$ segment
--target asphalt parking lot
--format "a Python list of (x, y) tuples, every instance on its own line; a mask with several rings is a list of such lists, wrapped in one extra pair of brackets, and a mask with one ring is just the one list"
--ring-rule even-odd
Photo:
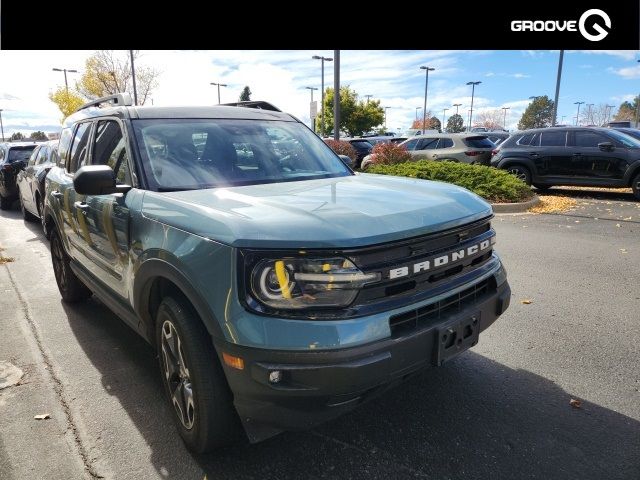
[[(285, 433), (259, 444), (233, 447), (200, 457), (186, 452), (172, 424), (170, 410), (163, 397), (155, 356), (151, 348), (95, 299), (74, 307), (61, 303), (50, 264), (48, 245), (36, 223), (24, 224), (19, 211), (0, 212), (0, 244), (3, 257), (15, 259), (0, 267), (0, 329), (0, 361), (12, 362), (26, 372), (19, 385), (0, 390), (0, 479), (9, 480), (26, 478), (201, 479), (297, 479), (306, 478), (375, 479), (403, 478), (450, 479), (640, 479), (640, 313), (640, 204), (628, 193), (591, 192), (551, 189), (576, 199), (576, 208), (561, 214), (517, 214), (496, 216), (497, 247), (507, 267), (513, 294), (510, 310), (480, 337), (478, 346), (441, 368), (430, 370), (346, 416), (307, 432)], [(34, 415), (47, 412), (51, 419), (36, 421)]]

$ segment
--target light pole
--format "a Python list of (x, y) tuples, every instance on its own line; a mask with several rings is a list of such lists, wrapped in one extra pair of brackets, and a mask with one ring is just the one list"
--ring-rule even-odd
[(324, 62), (326, 61), (328, 62), (333, 61), (333, 58), (315, 55), (311, 57), (314, 59), (321, 60), (321, 107), (320, 111), (321, 121), (321, 136), (324, 137), (324, 98), (325, 94), (324, 83)]
[(68, 92), (68, 87), (67, 72), (72, 73), (78, 73), (78, 71), (74, 69), (67, 69), (53, 68), (52, 71), (64, 72), (65, 86), (67, 94)]
[(468, 131), (470, 131), (472, 122), (473, 109), (474, 93), (475, 86), (483, 82), (479, 81), (471, 81), (466, 83), (468, 84), (466, 85), (471, 85), (472, 87), (472, 93), (470, 111), (469, 123), (468, 127)]
[(555, 94), (553, 107), (552, 120), (552, 126), (555, 126), (557, 121), (557, 109), (559, 98), (560, 84), (561, 80), (562, 68), (563, 62), (564, 50), (560, 50), (558, 66), (557, 75)]
[(425, 93), (424, 98), (423, 115), (422, 132), (423, 134), (426, 129), (426, 117), (427, 99), (428, 81), (428, 77), (429, 71), (434, 71), (435, 69), (436, 68), (425, 66), (420, 66), (420, 69), (425, 70)]
[(529, 99), (531, 99), (533, 101), (538, 100), (536, 99), (541, 98), (541, 96), (530, 96)]
[(369, 103), (370, 98), (374, 95), (367, 94), (369, 95), (365, 95), (363, 96), (367, 98), (367, 103)]
[(386, 134), (387, 122), (387, 109), (392, 108), (394, 107), (392, 107), (386, 106), (388, 107), (384, 107), (384, 122), (385, 132)]
[(131, 71), (132, 73), (132, 81), (134, 97), (134, 105), (138, 106), (137, 90), (135, 72), (134, 63), (134, 59), (133, 50), (130, 50)]
[(415, 107), (415, 120), (418, 120), (418, 110), (422, 109), (422, 107)]
[(441, 126), (441, 131), (445, 132), (445, 119), (446, 111), (450, 109), (448, 108), (444, 108), (443, 111), (443, 118)]
[(218, 83), (212, 82), (209, 84), (216, 86), (217, 86), (218, 100), (218, 104), (222, 103), (221, 102), (220, 91), (220, 87), (226, 87), (229, 85)]
[(512, 107), (502, 107), (502, 109), (504, 112), (503, 128), (506, 130), (506, 118), (507, 110), (511, 108)]
[(460, 105), (461, 106), (463, 105), (460, 103), (456, 103), (458, 104), (453, 104), (454, 107), (456, 107), (456, 115), (458, 115), (458, 110)]
[(3, 109), (0, 109), (0, 129), (2, 137), (2, 141), (4, 141), (4, 133), (2, 119), (2, 113)]
[[(313, 91), (319, 89), (316, 87), (304, 87), (309, 90), (310, 90), (311, 97), (310, 102), (310, 110), (313, 103)], [(312, 129), (315, 133), (315, 123), (314, 118), (311, 118), (311, 123)]]
[(579, 119), (580, 105), (584, 104), (586, 102), (582, 101), (578, 101), (580, 102), (574, 102), (575, 105), (578, 105), (577, 109), (576, 122), (576, 126), (578, 125)]
[(595, 105), (593, 104), (587, 104), (588, 108), (587, 120), (589, 124), (593, 124), (593, 120), (591, 116), (591, 107)]
[(607, 118), (607, 125), (610, 121), (610, 118), (612, 110), (615, 106), (616, 105), (607, 105), (605, 106), (609, 108), (609, 110)]
[(565, 123), (564, 122), (565, 117), (566, 119), (566, 115), (562, 115), (561, 120), (561, 124)]

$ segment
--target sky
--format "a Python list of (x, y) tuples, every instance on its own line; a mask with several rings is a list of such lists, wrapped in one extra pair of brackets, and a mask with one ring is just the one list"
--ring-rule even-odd
[[(424, 99), (425, 71), (418, 68), (423, 65), (435, 68), (429, 75), (427, 110), (442, 119), (443, 109), (448, 108), (446, 118), (455, 112), (454, 103), (461, 103), (460, 114), (466, 117), (471, 101), (471, 87), (465, 84), (470, 81), (482, 81), (475, 89), (474, 113), (507, 107), (506, 127), (514, 130), (531, 96), (547, 95), (553, 99), (555, 88), (559, 51), (435, 51), (423, 50), (387, 51), (343, 50), (341, 54), (340, 84), (350, 86), (363, 98), (368, 95), (381, 100), (381, 105), (387, 107), (387, 130), (404, 131), (421, 112)], [(141, 51), (136, 65), (151, 66), (160, 72), (159, 85), (151, 95), (154, 105), (211, 105), (217, 103), (217, 89), (211, 82), (228, 84), (220, 90), (222, 103), (236, 101), (245, 84), (251, 88), (253, 100), (265, 100), (309, 123), (310, 91), (304, 87), (321, 87), (321, 61), (312, 59), (312, 55), (333, 56), (333, 50), (244, 51)], [(49, 92), (64, 84), (63, 72), (54, 72), (51, 68), (83, 69), (86, 60), (93, 51), (0, 51), (0, 107), (6, 137), (17, 130), (27, 134), (33, 131), (55, 132), (60, 129), (61, 113), (48, 98)], [(591, 50), (587, 51), (565, 51), (558, 114), (559, 123), (569, 123), (576, 114), (576, 102), (616, 105), (640, 93), (640, 51)], [(328, 61), (325, 65), (325, 86), (333, 86), (333, 64)], [(80, 75), (68, 73), (70, 88)], [(123, 58), (129, 52), (121, 51)]]

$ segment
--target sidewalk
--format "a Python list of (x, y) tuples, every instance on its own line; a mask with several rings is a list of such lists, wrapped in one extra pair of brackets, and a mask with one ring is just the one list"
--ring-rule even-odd
[[(0, 265), (0, 345), (0, 362), (9, 362), (23, 371), (23, 376), (17, 384), (0, 390), (0, 478), (4, 480), (40, 479), (55, 480), (60, 479), (70, 480), (88, 478), (87, 474), (75, 447), (73, 431), (68, 424), (64, 406), (56, 390), (56, 382), (37, 342), (32, 325), (27, 317), (8, 270), (10, 266)], [(49, 414), (50, 419), (36, 420), (34, 415)]]

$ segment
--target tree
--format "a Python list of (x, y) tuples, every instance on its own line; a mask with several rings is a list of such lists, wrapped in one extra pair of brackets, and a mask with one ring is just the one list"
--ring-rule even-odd
[(636, 96), (632, 102), (626, 101), (621, 104), (617, 112), (613, 118), (616, 121), (622, 121), (626, 120), (635, 121), (638, 104), (640, 100), (640, 96)]
[(29, 138), (32, 140), (37, 141), (47, 141), (48, 139), (47, 135), (44, 132), (40, 131), (34, 131), (36, 132), (32, 132)]
[(435, 129), (440, 130), (441, 126), (440, 120), (436, 117), (432, 115), (431, 111), (427, 111), (426, 116), (425, 124), (423, 126), (423, 120), (422, 118), (414, 120), (411, 127), (412, 129), (427, 130), (431, 130)]
[[(380, 100), (371, 100), (368, 102), (358, 99), (357, 93), (348, 86), (344, 86), (340, 88), (340, 130), (345, 132), (351, 136), (359, 136), (379, 125), (384, 122), (384, 111), (380, 104)], [(325, 94), (324, 113), (325, 134), (330, 134), (333, 130), (333, 112), (334, 90), (328, 87)], [(316, 116), (316, 131), (321, 131), (321, 115)]]
[(63, 115), (61, 122), (62, 121), (82, 106), (85, 102), (82, 97), (72, 90), (67, 90), (63, 87), (59, 87), (56, 91), (49, 94), (49, 99), (57, 105)]
[(250, 86), (245, 86), (240, 95), (239, 100), (240, 101), (250, 101), (251, 99), (250, 97), (252, 93), (249, 87)]
[[(595, 104), (590, 111), (588, 107), (583, 109), (584, 111), (581, 110), (580, 117), (580, 124), (585, 125), (606, 126), (608, 122), (610, 115), (609, 107), (604, 103), (595, 106)], [(631, 120), (635, 119), (635, 112), (632, 118), (627, 119)]]
[(518, 124), (518, 128), (521, 130), (533, 128), (549, 127), (552, 123), (554, 102), (545, 95), (534, 99), (528, 106), (524, 112)]
[(446, 130), (449, 133), (458, 133), (464, 131), (464, 127), (463, 123), (464, 123), (462, 116), (458, 114), (452, 114), (447, 121), (447, 125)]
[(24, 140), (25, 138), (25, 136), (20, 132), (14, 132), (11, 136), (9, 140), (12, 141), (17, 141)]
[(490, 130), (501, 130), (503, 127), (504, 115), (502, 111), (498, 109), (493, 109), (495, 110), (490, 110), (481, 112), (477, 114), (474, 120), (474, 126), (485, 127)]
[[(110, 50), (100, 50), (87, 59), (85, 63), (85, 72), (76, 85), (78, 92), (87, 98), (93, 99), (121, 92), (133, 92), (132, 77), (129, 52), (123, 55)], [(135, 69), (136, 77), (136, 86), (139, 105), (144, 105), (153, 89), (158, 85), (157, 79), (160, 72), (152, 68), (136, 65)], [(133, 56), (135, 61), (138, 57), (140, 52), (134, 51)]]

